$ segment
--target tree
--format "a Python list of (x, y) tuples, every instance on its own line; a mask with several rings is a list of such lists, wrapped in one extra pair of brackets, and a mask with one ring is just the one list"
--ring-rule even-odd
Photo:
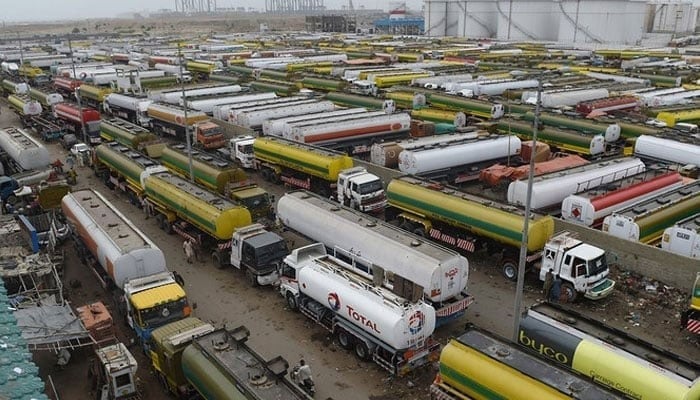
[(73, 34), (76, 34), (80, 32), (80, 29), (78, 27), (74, 27), (72, 31)]

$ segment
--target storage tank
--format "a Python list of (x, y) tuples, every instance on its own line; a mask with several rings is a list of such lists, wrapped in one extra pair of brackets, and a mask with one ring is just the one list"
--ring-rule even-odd
[(63, 102), (64, 100), (62, 95), (58, 93), (47, 93), (43, 92), (39, 89), (31, 88), (29, 92), (29, 96), (33, 99), (36, 100), (44, 106), (49, 108), (54, 105)]
[(509, 2), (503, 1), (496, 1), (495, 4), (497, 18), (498, 18), (496, 27), (497, 31), (496, 36), (499, 40), (530, 41), (557, 41), (558, 37), (558, 21), (552, 18), (556, 5), (550, 1), (524, 1), (517, 0)]
[(477, 138), (478, 134), (470, 131), (465, 133), (458, 133), (435, 136), (431, 136), (416, 138), (412, 138), (399, 141), (393, 141), (377, 143), (373, 144), (370, 150), (370, 159), (372, 163), (389, 168), (394, 168), (398, 166), (399, 158), (399, 154), (404, 150), (408, 150), (424, 146), (444, 144), (448, 144), (465, 140)]
[(25, 131), (19, 128), (10, 127), (0, 130), (0, 147), (24, 170), (35, 170), (47, 168), (49, 165), (51, 157), (47, 149), (39, 142), (33, 138)]
[(393, 273), (423, 287), (426, 298), (435, 303), (451, 299), (466, 291), (468, 275), (468, 260), (457, 253), (427, 241), (421, 240), (400, 229), (347, 208), (341, 208), (334, 202), (303, 191), (295, 191), (286, 194), (278, 200), (277, 215), (282, 224), (313, 240), (321, 242), (331, 249), (338, 247), (354, 254), (389, 272)]
[(662, 239), (661, 246), (664, 250), (687, 257), (696, 259), (700, 259), (700, 214), (695, 214), (683, 220), (679, 221), (672, 227), (665, 229)]
[(557, 31), (557, 41), (566, 43), (595, 45), (599, 43), (620, 43), (634, 46), (642, 39), (647, 25), (647, 17), (649, 13), (648, 3), (643, 1), (621, 1), (589, 0), (581, 2), (557, 2), (552, 4), (552, 21), (550, 22)]
[(353, 167), (353, 159), (347, 155), (318, 148), (306, 146), (302, 144), (281, 139), (274, 137), (259, 137), (255, 139), (253, 146), (255, 157), (318, 177), (328, 181), (336, 182), (340, 171)]
[(327, 101), (317, 101), (309, 103), (277, 107), (263, 110), (249, 111), (243, 111), (237, 114), (235, 122), (237, 125), (250, 128), (257, 128), (261, 126), (263, 122), (269, 119), (297, 115), (304, 115), (313, 113), (334, 111), (335, 107), (334, 103)]
[[(411, 348), (418, 341), (429, 337), (434, 331), (436, 319), (435, 309), (422, 301), (410, 303), (385, 289), (372, 286), (371, 280), (366, 280), (367, 286), (358, 284), (345, 273), (337, 273), (339, 268), (350, 269), (349, 265), (344, 267), (342, 262), (333, 263), (328, 255), (320, 259), (309, 260), (298, 271), (297, 277), (301, 292), (324, 306), (329, 305), (329, 299), (333, 299), (335, 303), (329, 306), (337, 305), (338, 309), (331, 308), (336, 314), (395, 349), (399, 350)], [(373, 323), (369, 326), (356, 316), (361, 315)]]
[(410, 128), (410, 115), (405, 113), (390, 114), (390, 115), (371, 117), (361, 120), (356, 120), (351, 123), (345, 123), (341, 122), (322, 124), (314, 126), (297, 127), (293, 128), (289, 139), (304, 143), (320, 144), (333, 142), (337, 142), (354, 139), (369, 138), (392, 133), (408, 132)]
[(636, 183), (623, 185), (615, 184), (619, 187), (615, 190), (602, 190), (594, 189), (577, 194), (567, 196), (562, 203), (562, 219), (587, 226), (591, 226), (599, 222), (605, 217), (616, 211), (635, 203), (657, 195), (666, 191), (674, 189), (682, 185), (682, 178), (678, 172), (669, 172), (650, 179), (640, 175), (636, 180), (634, 175), (629, 178)]
[[(192, 150), (192, 165), (195, 181), (220, 194), (225, 194), (228, 183), (240, 182), (244, 181), (247, 177), (246, 173), (232, 162), (196, 150)], [(167, 167), (182, 175), (189, 175), (189, 159), (187, 154), (186, 145), (171, 145), (163, 148), (160, 160)]]
[(463, 165), (475, 164), (491, 160), (500, 159), (520, 154), (521, 146), (520, 138), (513, 136), (496, 136), (494, 137), (482, 137), (461, 142), (432, 145), (402, 151), (399, 155), (398, 167), (401, 172), (416, 175)]
[(75, 231), (83, 240), (88, 249), (108, 274), (111, 281), (119, 288), (123, 288), (124, 284), (130, 280), (168, 271), (163, 252), (141, 231), (98, 192), (91, 189), (84, 189), (64, 195), (61, 204), (63, 212)]
[(18, 113), (22, 116), (32, 116), (41, 115), (43, 110), (41, 105), (38, 101), (31, 99), (25, 95), (9, 95), (7, 99), (10, 106)]
[(605, 217), (602, 230), (618, 238), (650, 244), (661, 239), (664, 229), (672, 226), (679, 221), (697, 213), (700, 208), (700, 180), (644, 200)]
[(642, 135), (637, 138), (635, 142), (634, 151), (634, 155), (644, 158), (649, 158), (668, 161), (684, 165), (689, 164), (700, 166), (700, 145), (697, 144), (685, 143), (670, 139), (666, 139), (652, 136)]
[(230, 241), (235, 229), (252, 224), (251, 213), (245, 208), (226, 198), (208, 191), (185, 179), (167, 172), (158, 172), (142, 178), (143, 186), (147, 197), (168, 205), (169, 209), (176, 213), (179, 217), (196, 226), (219, 241)]
[[(569, 195), (594, 187), (602, 185), (630, 175), (637, 174), (645, 170), (645, 165), (641, 160), (634, 158), (624, 158), (590, 164), (565, 171), (548, 174), (535, 177), (532, 186), (531, 208), (540, 209), (555, 206), (560, 206), (562, 201)], [(527, 188), (528, 184), (527, 180), (520, 180), (511, 183), (508, 188), (507, 201), (512, 204), (524, 206), (526, 202)]]
[(282, 136), (283, 134), (285, 125), (293, 123), (302, 122), (322, 118), (334, 118), (349, 115), (354, 115), (368, 111), (364, 108), (351, 108), (349, 109), (344, 109), (333, 111), (307, 114), (305, 115), (299, 115), (277, 118), (272, 118), (264, 121), (262, 125), (262, 131), (264, 135)]
[(446, 31), (448, 12), (448, 2), (427, 1), (424, 8), (425, 16), (425, 35), (427, 36), (442, 37), (447, 35), (447, 29)]

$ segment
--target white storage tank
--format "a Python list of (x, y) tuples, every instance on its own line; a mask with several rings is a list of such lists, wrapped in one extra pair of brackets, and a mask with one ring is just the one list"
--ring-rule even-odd
[[(558, 36), (559, 22), (557, 18), (553, 17), (553, 12), (556, 7), (553, 1), (509, 0), (496, 0), (495, 2), (498, 21), (497, 34), (497, 38), (503, 40), (522, 40), (526, 41), (539, 40), (551, 40), (556, 41)], [(512, 4), (512, 10), (509, 9)]]
[(440, 2), (436, 1), (426, 1), (424, 10), (425, 16), (425, 36), (436, 36), (438, 37), (446, 35), (446, 30), (448, 14), (448, 6), (451, 2), (444, 1)]
[(644, 31), (647, 15), (647, 1), (629, 0), (622, 1), (616, 0), (588, 0), (586, 1), (563, 1), (554, 3), (553, 17), (559, 19), (558, 40), (562, 42), (575, 43), (612, 43), (635, 44), (641, 39)]

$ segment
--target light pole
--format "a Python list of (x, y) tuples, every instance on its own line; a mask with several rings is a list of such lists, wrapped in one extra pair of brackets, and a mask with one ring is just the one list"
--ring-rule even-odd
[(183, 68), (184, 58), (181, 52), (181, 46), (178, 42), (178, 44), (179, 71), (182, 94), (184, 117), (185, 133), (187, 150), (189, 167), (189, 171), (190, 181), (194, 182), (191, 139), (190, 137), (189, 130), (187, 107), (186, 93), (184, 81), (183, 76)]
[(519, 334), (519, 328), (521, 317), (522, 297), (524, 285), (524, 279), (526, 264), (528, 235), (531, 206), (532, 188), (534, 176), (536, 148), (539, 123), (539, 119), (542, 88), (542, 76), (540, 76), (538, 83), (533, 132), (533, 141), (530, 158), (526, 199), (525, 213), (523, 225), (522, 238), (519, 257), (519, 261), (514, 310), (514, 320), (513, 341), (517, 343)]
[[(79, 91), (80, 87), (77, 87), (74, 92), (77, 101), (79, 112), (80, 122), (83, 139), (83, 142), (86, 144), (91, 145), (90, 141), (88, 141), (87, 134), (85, 127), (82, 107), (81, 103), (81, 99)], [(77, 81), (77, 77), (75, 67), (75, 63), (72, 48), (71, 37), (69, 33), (68, 40), (69, 50), (73, 75), (73, 79)]]

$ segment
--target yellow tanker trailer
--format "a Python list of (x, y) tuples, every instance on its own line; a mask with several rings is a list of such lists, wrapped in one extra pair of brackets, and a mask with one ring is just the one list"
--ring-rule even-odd
[(228, 199), (169, 172), (158, 172), (153, 174), (144, 174), (142, 180), (147, 201), (161, 228), (169, 233), (174, 231), (184, 238), (193, 240), (200, 249), (211, 251), (212, 259), (217, 266), (222, 267), (229, 263), (230, 257), (230, 241), (234, 232), (239, 228), (250, 225), (252, 221), (250, 212), (244, 207)]

